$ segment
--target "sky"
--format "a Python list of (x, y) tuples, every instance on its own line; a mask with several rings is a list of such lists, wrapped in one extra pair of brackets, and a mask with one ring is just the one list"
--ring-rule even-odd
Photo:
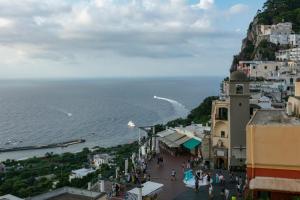
[(109, 77), (144, 77), (185, 76), (223, 76), (228, 74), (233, 55), (238, 53), (241, 46), (241, 40), (245, 37), (247, 29), (257, 10), (261, 8), (265, 0), (42, 0), (0, 0), (0, 79), (13, 78), (86, 78)]

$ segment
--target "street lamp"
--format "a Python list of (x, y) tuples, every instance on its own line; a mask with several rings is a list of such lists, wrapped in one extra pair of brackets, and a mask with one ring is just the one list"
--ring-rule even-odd
[[(141, 160), (141, 138), (140, 127), (136, 127), (138, 128), (138, 144), (139, 148), (138, 153), (138, 159), (140, 163)], [(128, 127), (131, 128), (135, 128), (136, 126), (134, 122), (133, 121), (129, 121), (128, 123)]]

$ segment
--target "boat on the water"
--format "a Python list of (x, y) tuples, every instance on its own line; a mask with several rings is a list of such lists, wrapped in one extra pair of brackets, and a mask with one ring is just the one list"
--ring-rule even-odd
[(134, 125), (133, 121), (129, 121), (128, 124), (129, 127), (135, 127), (135, 123)]

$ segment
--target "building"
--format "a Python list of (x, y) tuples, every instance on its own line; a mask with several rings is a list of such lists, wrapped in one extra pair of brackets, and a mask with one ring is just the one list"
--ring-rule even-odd
[(294, 46), (299, 46), (300, 44), (300, 35), (298, 34), (290, 34), (289, 37), (289, 43), (290, 45), (296, 47)]
[(300, 47), (296, 47), (298, 48), (293, 48), (281, 50), (277, 51), (275, 55), (276, 56), (276, 60), (281, 61), (291, 61), (300, 62)]
[(259, 199), (262, 197), (267, 197), (272, 200), (291, 199), (291, 197), (300, 193), (300, 150), (299, 146), (300, 142), (300, 122), (299, 118), (287, 115), (285, 110), (258, 110), (247, 125), (247, 176), (249, 184), (249, 188), (253, 193), (255, 199)]
[(98, 169), (103, 164), (110, 164), (112, 162), (113, 158), (114, 157), (108, 154), (95, 154), (97, 155), (93, 155), (93, 159), (92, 162), (93, 166), (94, 166)]
[(260, 78), (279, 77), (282, 70), (283, 72), (288, 66), (286, 62), (278, 61), (240, 61), (237, 67), (238, 70), (244, 72), (248, 77), (253, 78)]
[(300, 35), (298, 34), (294, 34), (292, 28), (292, 23), (288, 22), (284, 22), (286, 23), (279, 23), (275, 25), (260, 25), (257, 32), (258, 32), (258, 41), (265, 39), (272, 43), (280, 45), (290, 45), (295, 47), (300, 45)]
[(159, 199), (158, 196), (159, 194), (163, 189), (164, 184), (148, 181), (142, 184), (142, 185), (127, 191), (126, 200), (133, 200), (148, 199), (155, 200)]
[(5, 173), (6, 171), (6, 165), (5, 167), (4, 163), (0, 163), (0, 173)]
[(91, 173), (95, 172), (95, 170), (93, 169), (81, 168), (83, 169), (73, 170), (72, 171), (70, 176), (69, 174), (69, 181), (70, 181), (75, 178), (79, 178), (80, 179), (86, 176)]
[(236, 71), (231, 73), (229, 81), (227, 81), (228, 89), (228, 97), (224, 100), (217, 100), (212, 103), (211, 124), (212, 160), (215, 168), (233, 169), (244, 168), (244, 166), (246, 155), (246, 130), (245, 128), (250, 118), (250, 105), (249, 100), (250, 96), (249, 83), (247, 76), (242, 71)]
[(247, 77), (244, 73), (236, 71), (236, 72), (231, 73), (229, 84), (229, 100), (230, 104), (229, 111), (229, 125), (230, 129), (229, 142), (230, 147), (229, 150), (229, 163), (230, 168), (243, 168), (245, 163), (246, 155), (246, 126), (250, 118), (250, 105), (249, 101), (250, 95), (249, 85), (249, 81)]
[(18, 197), (14, 196), (10, 194), (6, 194), (8, 195), (0, 196), (0, 200), (25, 200)]
[(275, 25), (260, 25), (260, 35), (288, 35), (292, 33), (292, 23), (288, 22), (284, 22), (286, 23), (279, 23)]
[(63, 187), (37, 196), (26, 198), (26, 200), (106, 200), (107, 198), (105, 194), (103, 193), (95, 192), (87, 190), (69, 187)]
[(213, 158), (214, 167), (217, 168), (223, 168), (228, 169), (228, 151), (230, 147), (229, 144), (229, 136), (230, 132), (229, 127), (229, 115), (228, 117), (230, 104), (228, 100), (215, 100), (217, 101), (213, 101), (212, 105), (211, 120), (211, 142)]
[(175, 155), (179, 154), (183, 152), (188, 152), (193, 155), (195, 156), (202, 157), (201, 147), (202, 141), (205, 135), (210, 133), (210, 128), (208, 125), (204, 126), (201, 124), (192, 124), (192, 125), (184, 127), (169, 128), (164, 131), (157, 133), (157, 136), (159, 136), (159, 147), (173, 155)]

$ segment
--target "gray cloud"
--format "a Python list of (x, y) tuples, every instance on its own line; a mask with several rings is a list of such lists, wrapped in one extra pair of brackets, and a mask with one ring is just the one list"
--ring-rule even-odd
[(85, 61), (89, 65), (94, 65), (93, 62), (98, 62), (102, 58), (115, 60), (114, 56), (128, 58), (170, 59), (179, 58), (197, 58), (208, 49), (220, 49), (225, 46), (231, 46), (234, 39), (242, 36), (233, 29), (219, 29), (218, 24), (224, 23), (223, 16), (229, 17), (245, 7), (240, 5), (225, 11), (216, 10), (212, 0), (204, 0), (194, 5), (189, 5), (179, 0), (169, 0), (165, 1), (155, 0), (143, 0), (139, 1), (129, 0), (125, 3), (117, 3), (113, 0), (80, 0), (76, 1), (60, 0), (47, 0), (43, 1), (35, 0), (25, 0), (21, 1), (15, 0), (8, 1), (0, 0), (0, 20), (9, 21), (8, 25), (4, 23), (4, 27), (0, 29), (0, 52), (7, 58), (2, 61), (2, 66), (17, 65), (26, 62), (45, 65), (49, 62), (72, 65), (83, 62), (82, 58), (94, 56), (94, 60)]

